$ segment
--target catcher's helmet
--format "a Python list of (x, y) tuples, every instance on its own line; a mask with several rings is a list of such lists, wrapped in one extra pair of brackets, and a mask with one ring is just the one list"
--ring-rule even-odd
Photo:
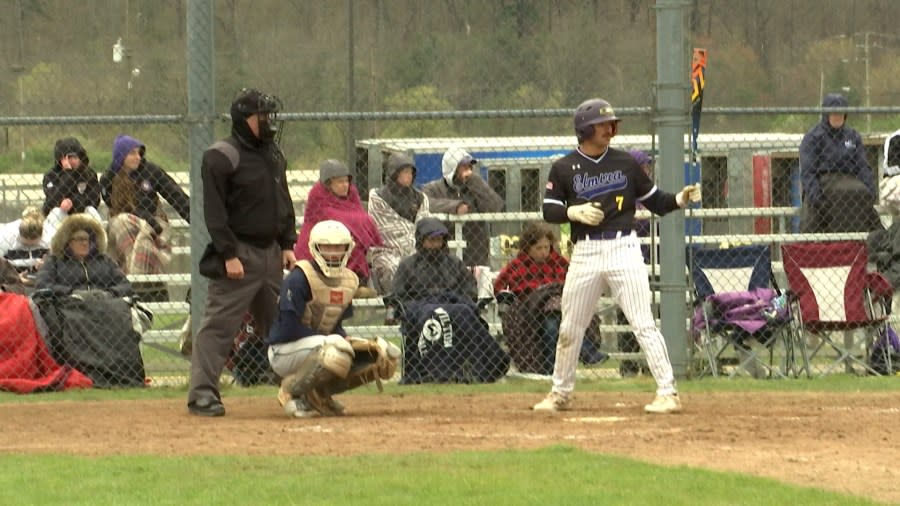
[(621, 120), (616, 116), (611, 104), (605, 100), (598, 98), (594, 98), (581, 103), (576, 109), (574, 115), (574, 126), (579, 142), (591, 137), (593, 134), (593, 125), (605, 122), (617, 122)]
[[(336, 278), (340, 277), (342, 269), (346, 266), (355, 244), (349, 231), (346, 226), (336, 220), (328, 220), (317, 223), (310, 232), (309, 243), (310, 252), (323, 273), (328, 277)], [(343, 249), (334, 248), (338, 251), (331, 251), (331, 248), (322, 248), (326, 245), (342, 245)]]

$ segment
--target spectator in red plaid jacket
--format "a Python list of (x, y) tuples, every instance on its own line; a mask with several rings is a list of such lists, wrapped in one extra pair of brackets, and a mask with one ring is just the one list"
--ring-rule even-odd
[(523, 296), (544, 285), (564, 282), (569, 262), (553, 248), (554, 234), (550, 226), (542, 222), (533, 222), (526, 225), (521, 235), (518, 255), (514, 258), (501, 270), (494, 283), (494, 294), (503, 291), (510, 291), (519, 297)]
[[(560, 305), (562, 288), (569, 265), (568, 261), (555, 250), (556, 238), (551, 226), (543, 222), (533, 222), (526, 225), (521, 235), (518, 255), (503, 268), (494, 283), (494, 292), (501, 301), (503, 292), (515, 294), (515, 301), (502, 318), (504, 333), (509, 345), (511, 356), (519, 371), (546, 374), (552, 373), (561, 317)], [(596, 347), (598, 320), (588, 327), (580, 354), (581, 361), (586, 364), (600, 364), (609, 358)]]

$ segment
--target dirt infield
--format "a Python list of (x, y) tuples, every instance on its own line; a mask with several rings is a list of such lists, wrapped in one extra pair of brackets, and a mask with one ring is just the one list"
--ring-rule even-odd
[[(669, 465), (679, 464), (769, 477), (786, 482), (854, 494), (878, 500), (900, 503), (900, 447), (897, 443), (899, 412), (896, 394), (882, 393), (827, 394), (819, 393), (718, 393), (685, 395), (685, 412), (669, 416), (644, 415), (641, 408), (649, 399), (646, 393), (579, 393), (575, 410), (558, 414), (537, 414), (528, 407), (542, 398), (536, 394), (414, 395), (395, 394), (343, 396), (349, 415), (339, 418), (287, 419), (273, 399), (254, 397), (226, 397), (227, 417), (216, 419), (203, 419), (187, 415), (183, 400), (60, 402), (4, 405), (0, 413), (0, 452), (64, 453), (82, 455), (133, 454), (183, 455), (200, 454), (292, 454), (327, 455), (338, 451), (400, 453), (529, 448), (562, 444)], [(371, 436), (372, 426), (391, 437), (392, 445), (377, 444)]]

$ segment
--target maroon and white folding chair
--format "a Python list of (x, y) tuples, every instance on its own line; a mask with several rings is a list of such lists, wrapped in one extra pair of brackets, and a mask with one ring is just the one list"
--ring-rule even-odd
[[(887, 319), (890, 312), (893, 287), (881, 273), (867, 271), (867, 248), (864, 242), (858, 241), (839, 242), (786, 244), (781, 246), (785, 273), (796, 306), (793, 311), (800, 325), (802, 349), (808, 373), (811, 365), (825, 366), (821, 373), (826, 374), (843, 364), (847, 371), (877, 373), (868, 362), (870, 351), (876, 339), (887, 330)], [(818, 342), (811, 351), (805, 345), (805, 338), (810, 332), (818, 338)], [(839, 335), (844, 338), (839, 341), (834, 338)], [(829, 356), (828, 350), (834, 351), (835, 355)], [(857, 352), (861, 348), (865, 352), (861, 355)]]

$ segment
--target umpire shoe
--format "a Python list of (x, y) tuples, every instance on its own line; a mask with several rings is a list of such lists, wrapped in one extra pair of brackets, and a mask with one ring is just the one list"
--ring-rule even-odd
[(214, 397), (202, 397), (188, 404), (188, 408), (190, 413), (197, 416), (214, 417), (225, 416), (225, 410), (224, 406), (220, 400)]
[(573, 408), (573, 398), (558, 392), (550, 392), (545, 399), (533, 407), (533, 411), (546, 412), (553, 412), (569, 410)]
[(649, 413), (660, 414), (665, 414), (679, 412), (681, 411), (682, 407), (680, 399), (677, 394), (670, 394), (668, 395), (657, 395), (651, 404), (645, 405), (644, 410)]

